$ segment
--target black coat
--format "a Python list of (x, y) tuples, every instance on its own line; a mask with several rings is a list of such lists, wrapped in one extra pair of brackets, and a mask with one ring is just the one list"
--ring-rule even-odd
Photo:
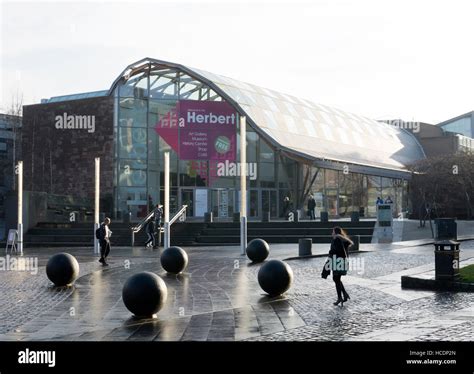
[(350, 243), (349, 242), (344, 240), (337, 236), (335, 237), (337, 238), (333, 238), (331, 242), (331, 248), (330, 246), (329, 256), (331, 257), (335, 255), (337, 259), (338, 258), (346, 258), (347, 256), (347, 247), (348, 249)]
[[(341, 259), (347, 259), (348, 255), (348, 249), (351, 244), (351, 242), (347, 240), (343, 239), (339, 236), (332, 239), (329, 255), (332, 261), (336, 260), (336, 263), (333, 263), (333, 270), (334, 274), (345, 275), (347, 274), (348, 266), (348, 262)], [(340, 268), (334, 269), (337, 263), (343, 263), (343, 269), (338, 269)]]
[(308, 199), (308, 205), (307, 203), (308, 210), (312, 210), (316, 207), (316, 203), (314, 199), (310, 199), (309, 201)]

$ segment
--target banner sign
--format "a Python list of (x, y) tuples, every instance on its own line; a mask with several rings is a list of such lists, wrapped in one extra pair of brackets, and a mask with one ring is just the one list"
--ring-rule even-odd
[(178, 154), (181, 160), (224, 160), (234, 161), (236, 157), (236, 144), (237, 114), (234, 108), (229, 104), (225, 102), (213, 101), (180, 100), (172, 111), (161, 118), (156, 127), (157, 132)]

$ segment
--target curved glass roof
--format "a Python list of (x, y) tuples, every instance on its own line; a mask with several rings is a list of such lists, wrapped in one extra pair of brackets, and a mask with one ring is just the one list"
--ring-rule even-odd
[(415, 161), (425, 157), (423, 150), (414, 136), (405, 130), (374, 120), (282, 93), (201, 70), (171, 63), (147, 58), (127, 67), (114, 83), (109, 91), (111, 93), (118, 82), (130, 79), (134, 75), (147, 70), (152, 71), (155, 66), (177, 68), (182, 70), (207, 84), (220, 95), (235, 106), (240, 113), (246, 116), (249, 124), (276, 146), (288, 152), (312, 159), (326, 160), (399, 171), (405, 171), (406, 166)]

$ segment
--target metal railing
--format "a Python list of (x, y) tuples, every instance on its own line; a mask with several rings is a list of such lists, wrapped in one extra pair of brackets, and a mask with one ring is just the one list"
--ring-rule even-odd
[[(153, 216), (155, 212), (151, 211), (145, 218), (136, 225), (132, 227), (131, 226), (131, 231), (132, 235), (131, 242), (132, 247), (134, 246), (135, 240), (135, 235), (143, 229), (147, 223)], [(179, 211), (175, 213), (175, 214), (171, 219), (168, 226), (170, 226), (174, 223), (179, 219), (181, 221), (185, 221), (186, 217), (186, 213), (187, 205), (183, 205)], [(161, 237), (161, 233), (165, 232), (165, 228), (161, 227), (160, 226), (159, 233)]]
[(170, 227), (176, 220), (180, 219), (181, 222), (185, 221), (186, 217), (186, 213), (187, 205), (183, 205), (179, 211), (175, 213), (175, 215), (171, 218), (170, 223), (169, 221)]
[(171, 225), (176, 222), (179, 218), (182, 223), (186, 218), (186, 213), (187, 205), (183, 205), (179, 211), (175, 213), (176, 214), (172, 217), (168, 223), (166, 221), (164, 224), (164, 249), (165, 249), (169, 248), (170, 244), (170, 233)]

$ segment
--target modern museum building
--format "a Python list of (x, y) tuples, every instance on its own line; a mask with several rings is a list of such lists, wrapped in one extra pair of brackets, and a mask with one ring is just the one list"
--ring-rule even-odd
[(346, 217), (355, 211), (366, 217), (375, 217), (377, 197), (393, 200), (395, 214), (408, 210), (408, 165), (425, 157), (423, 150), (415, 137), (405, 129), (264, 88), (175, 63), (146, 58), (124, 68), (108, 90), (43, 99), (40, 104), (23, 106), (22, 157), (24, 164), (24, 189), (47, 200), (50, 207), (63, 198), (77, 206), (83, 205), (86, 215), (92, 203), (94, 194), (94, 159), (99, 156), (101, 171), (101, 211), (115, 218), (131, 217), (133, 221), (142, 219), (154, 204), (163, 201), (163, 154), (170, 151), (171, 191), (170, 211), (175, 211), (184, 204), (188, 205), (187, 217), (198, 220), (207, 212), (212, 212), (216, 220), (228, 220), (239, 210), (240, 166), (239, 118), (245, 115), (247, 126), (247, 198), (249, 219), (260, 220), (267, 211), (272, 219), (283, 219), (286, 211), (300, 209), (305, 214), (308, 197), (313, 196), (316, 202), (316, 215), (325, 210), (333, 217)]

